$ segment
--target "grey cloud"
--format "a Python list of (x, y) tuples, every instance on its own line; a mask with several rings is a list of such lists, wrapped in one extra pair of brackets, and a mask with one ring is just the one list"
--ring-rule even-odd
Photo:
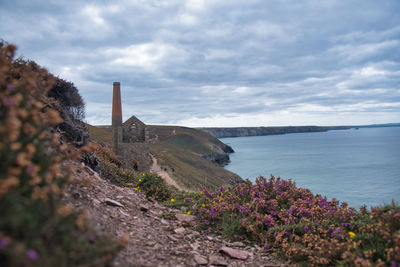
[(218, 0), (162, 1), (152, 0), (79, 2), (69, 1), (17, 1), (2, 3), (0, 10), (0, 37), (19, 46), (20, 53), (46, 67), (54, 73), (75, 82), (87, 104), (87, 119), (92, 124), (109, 124), (112, 81), (121, 81), (122, 87), (124, 118), (134, 113), (149, 123), (187, 123), (190, 127), (194, 123), (210, 124), (219, 123), (276, 124), (275, 116), (281, 118), (280, 125), (294, 125), (303, 123), (326, 124), (331, 121), (340, 122), (343, 114), (347, 116), (343, 123), (377, 121), (387, 116), (388, 121), (400, 115), (400, 34), (399, 1), (391, 0), (384, 3), (373, 1), (283, 1), (279, 2), (259, 0), (239, 1)]

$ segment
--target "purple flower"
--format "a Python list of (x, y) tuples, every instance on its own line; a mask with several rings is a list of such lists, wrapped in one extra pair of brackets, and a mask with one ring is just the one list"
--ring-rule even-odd
[(269, 244), (267, 243), (264, 244), (264, 249), (269, 249)]
[(304, 226), (304, 228), (303, 228), (305, 232), (308, 232), (309, 230), (308, 226)]
[(6, 237), (2, 238), (0, 240), (0, 250), (3, 250), (10, 242), (10, 238)]
[(193, 203), (193, 200), (189, 198), (184, 198), (184, 202), (187, 203)]
[(14, 105), (14, 102), (12, 98), (7, 98), (5, 101), (5, 105), (10, 106)]
[(14, 90), (14, 86), (11, 84), (7, 84), (6, 88), (9, 92), (10, 91)]
[(26, 171), (28, 172), (32, 172), (34, 169), (35, 168), (31, 165), (29, 165), (26, 167)]
[(29, 250), (28, 250), (26, 254), (28, 258), (29, 259), (33, 261), (34, 261), (38, 258), (38, 254), (35, 250), (31, 249)]

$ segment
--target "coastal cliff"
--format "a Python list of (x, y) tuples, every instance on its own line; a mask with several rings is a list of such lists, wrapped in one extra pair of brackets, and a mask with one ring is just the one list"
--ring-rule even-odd
[(225, 144), (213, 136), (208, 134), (207, 132), (200, 131), (196, 129), (186, 127), (174, 126), (163, 126), (151, 125), (148, 127), (149, 131), (150, 139), (161, 141), (171, 144), (193, 152), (201, 157), (217, 164), (220, 166), (224, 166), (230, 163), (229, 153), (234, 153), (234, 150), (230, 146)]
[(286, 126), (284, 127), (242, 127), (220, 128), (201, 128), (200, 130), (209, 134), (217, 138), (235, 137), (254, 136), (275, 135), (282, 134), (295, 133), (318, 132), (323, 132), (331, 130), (345, 130), (351, 127), (343, 126), (326, 127), (316, 126)]

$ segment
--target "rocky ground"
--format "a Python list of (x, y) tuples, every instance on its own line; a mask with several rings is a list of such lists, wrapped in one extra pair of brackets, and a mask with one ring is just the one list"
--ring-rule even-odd
[(126, 237), (127, 245), (112, 262), (112, 266), (287, 266), (289, 265), (272, 258), (269, 252), (257, 246), (246, 245), (242, 242), (231, 242), (219, 236), (207, 235), (196, 230), (196, 222), (194, 216), (179, 213), (179, 211), (167, 208), (154, 201), (148, 200), (145, 195), (130, 188), (121, 188), (101, 179), (95, 172), (86, 166), (70, 162), (66, 165), (73, 166), (74, 176), (72, 184), (68, 186), (65, 195), (65, 200), (77, 208), (87, 211), (90, 220), (98, 230), (108, 232), (120, 238)]

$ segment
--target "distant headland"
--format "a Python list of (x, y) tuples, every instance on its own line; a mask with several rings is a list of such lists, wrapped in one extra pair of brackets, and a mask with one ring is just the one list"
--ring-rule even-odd
[(198, 129), (209, 134), (217, 138), (237, 137), (254, 136), (277, 135), (281, 134), (298, 133), (319, 132), (323, 132), (331, 130), (344, 130), (361, 128), (382, 127), (400, 127), (400, 123), (390, 123), (386, 124), (359, 125), (345, 126), (288, 126), (266, 127), (225, 127), (203, 128)]

